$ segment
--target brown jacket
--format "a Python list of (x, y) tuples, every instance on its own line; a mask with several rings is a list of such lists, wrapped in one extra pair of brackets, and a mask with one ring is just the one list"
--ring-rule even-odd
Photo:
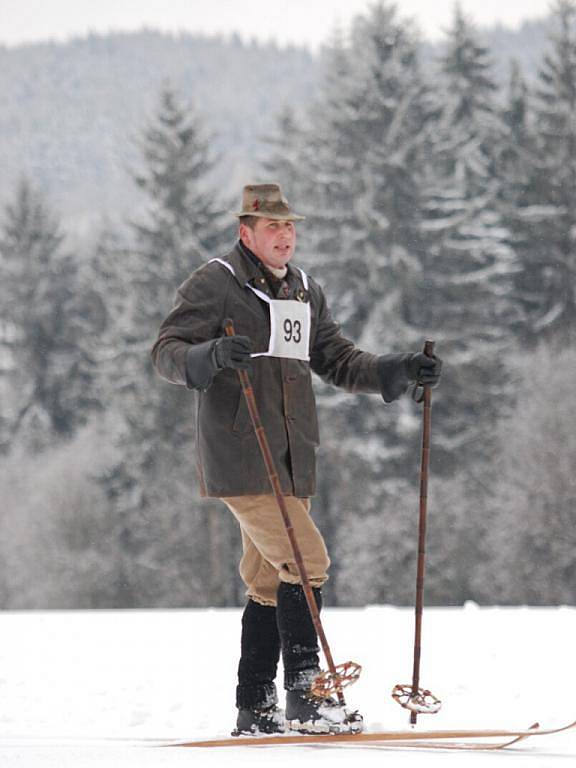
[[(163, 323), (152, 351), (153, 362), (159, 374), (169, 381), (196, 390), (196, 452), (202, 496), (218, 497), (271, 493), (271, 489), (236, 371), (231, 369), (220, 370), (212, 379), (200, 383), (192, 380), (187, 359), (191, 345), (197, 345), (196, 351), (211, 348), (211, 341), (222, 335), (224, 319), (232, 318), (236, 334), (251, 337), (253, 352), (264, 352), (268, 347), (270, 325), (268, 305), (245, 286), (249, 283), (272, 297), (262, 271), (238, 244), (224, 259), (235, 272), (215, 260), (200, 267), (178, 289), (176, 305)], [(282, 490), (286, 494), (305, 497), (315, 494), (315, 453), (319, 440), (317, 417), (311, 378), (311, 370), (327, 381), (350, 392), (380, 393), (388, 403), (402, 394), (408, 385), (404, 363), (406, 355), (377, 356), (360, 350), (342, 336), (339, 325), (332, 319), (321, 287), (310, 277), (307, 291), (301, 272), (289, 264), (287, 278), (290, 298), (311, 303), (310, 362), (265, 356), (254, 358), (251, 378), (262, 421), (277, 467)]]

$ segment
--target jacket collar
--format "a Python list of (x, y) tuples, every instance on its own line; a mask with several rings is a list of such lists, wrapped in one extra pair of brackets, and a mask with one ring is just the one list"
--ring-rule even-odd
[[(252, 285), (268, 294), (270, 293), (264, 274), (255, 255), (253, 255), (239, 239), (234, 248), (225, 258), (231, 264), (234, 269), (236, 279), (243, 287), (247, 284)], [(301, 285), (302, 282), (300, 273), (289, 263), (287, 266), (287, 272), (286, 279), (291, 286), (296, 281), (297, 285)]]
[(245, 251), (242, 242), (238, 240), (231, 252), (225, 258), (231, 265), (234, 270), (235, 276), (240, 285), (244, 286), (248, 283), (254, 283), (262, 274), (257, 264)]

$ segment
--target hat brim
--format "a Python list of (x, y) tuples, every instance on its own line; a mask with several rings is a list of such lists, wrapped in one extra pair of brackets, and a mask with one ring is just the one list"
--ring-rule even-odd
[(306, 217), (295, 214), (288, 214), (265, 212), (249, 212), (232, 213), (237, 218), (249, 217), (262, 218), (281, 221), (300, 221), (305, 220)]

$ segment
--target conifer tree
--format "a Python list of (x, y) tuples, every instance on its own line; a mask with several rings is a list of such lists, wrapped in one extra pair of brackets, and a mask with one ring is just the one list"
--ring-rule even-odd
[[(214, 191), (210, 189), (208, 182), (214, 163), (201, 121), (191, 108), (184, 105), (174, 91), (166, 87), (161, 91), (159, 111), (144, 132), (141, 144), (142, 157), (145, 164), (143, 171), (134, 175), (134, 180), (145, 196), (146, 203), (138, 221), (132, 222), (137, 248), (138, 266), (143, 265), (145, 282), (139, 280), (138, 297), (144, 301), (153, 297), (151, 304), (155, 309), (154, 322), (163, 317), (163, 312), (172, 300), (175, 286), (195, 268), (213, 256), (227, 234), (225, 221), (217, 205)], [(143, 305), (139, 308), (146, 316), (148, 311)]]
[(424, 242), (419, 229), (421, 210), (419, 175), (428, 139), (428, 129), (433, 116), (433, 105), (418, 63), (417, 42), (407, 23), (398, 19), (394, 5), (378, 2), (365, 17), (357, 18), (349, 42), (337, 39), (328, 54), (326, 81), (322, 97), (313, 109), (310, 139), (317, 171), (309, 201), (311, 217), (304, 227), (313, 229), (313, 264), (323, 270), (322, 278), (332, 299), (334, 312), (346, 332), (361, 345), (375, 352), (402, 350), (420, 341), (419, 316), (410, 295), (419, 277), (419, 266)]
[[(514, 331), (518, 324), (518, 313), (513, 292), (513, 279), (517, 267), (512, 235), (506, 225), (505, 198), (509, 193), (503, 180), (503, 167), (513, 161), (508, 153), (510, 129), (504, 119), (488, 50), (480, 41), (473, 26), (457, 6), (445, 46), (436, 96), (438, 103), (438, 116), (430, 145), (423, 190), (425, 216), (421, 226), (427, 237), (423, 269), (426, 280), (420, 304), (425, 315), (424, 321), (447, 364), (441, 387), (434, 397), (434, 444), (432, 458), (434, 476), (442, 475), (451, 482), (445, 486), (440, 504), (447, 503), (455, 519), (450, 523), (448, 510), (441, 509), (443, 530), (438, 540), (455, 538), (455, 570), (461, 574), (457, 593), (451, 584), (452, 598), (444, 592), (444, 600), (474, 596), (469, 565), (484, 558), (485, 527), (483, 511), (488, 505), (493, 489), (491, 474), (496, 444), (494, 433), (499, 419), (509, 406), (514, 394), (508, 364), (514, 348)], [(479, 515), (463, 515), (461, 511), (473, 508)], [(442, 595), (442, 590), (432, 584), (431, 592)], [(457, 536), (449, 527), (457, 523)]]
[(305, 116), (295, 114), (294, 110), (285, 107), (277, 116), (276, 125), (276, 134), (271, 135), (266, 142), (267, 154), (262, 163), (263, 171), (267, 179), (276, 179), (281, 180), (282, 190), (290, 201), (298, 201), (301, 207), (306, 205), (307, 194), (313, 186), (315, 167), (313, 153), (308, 154), (309, 146), (308, 142), (309, 136), (304, 126)]
[(500, 156), (501, 165), (499, 172), (502, 188), (504, 192), (502, 198), (504, 202), (508, 201), (512, 206), (520, 204), (529, 184), (529, 171), (534, 152), (534, 144), (531, 93), (517, 61), (512, 61), (510, 69), (507, 98), (502, 114), (503, 120), (506, 127), (505, 139)]
[[(349, 43), (338, 39), (329, 53), (329, 70), (323, 93), (311, 115), (305, 174), (317, 173), (306, 200), (311, 215), (301, 228), (313, 230), (306, 240), (310, 264), (322, 268), (335, 314), (350, 336), (372, 352), (417, 349), (425, 337), (437, 339), (438, 353), (447, 360), (447, 372), (435, 398), (434, 474), (451, 478), (466, 467), (466, 481), (454, 485), (485, 496), (485, 481), (478, 461), (491, 455), (490, 435), (510, 388), (505, 369), (516, 315), (510, 289), (516, 258), (500, 213), (500, 156), (506, 134), (487, 50), (478, 42), (474, 29), (457, 9), (438, 84), (433, 95), (420, 71), (416, 42), (407, 25), (399, 22), (393, 5), (381, 2), (356, 21)], [(420, 421), (408, 397), (389, 409), (374, 408), (371, 400), (359, 397), (345, 401), (327, 388), (320, 391), (321, 411), (330, 433), (323, 447), (322, 500), (333, 509), (322, 510), (324, 520), (332, 516), (333, 547), (354, 570), (366, 552), (362, 537), (349, 535), (360, 513), (364, 530), (382, 531), (382, 510), (386, 510), (386, 542), (376, 536), (376, 546), (393, 548), (400, 570), (413, 556), (413, 546), (404, 546), (406, 530), (393, 514), (402, 516), (414, 498)], [(475, 557), (478, 530), (462, 524), (457, 535), (462, 560)], [(345, 566), (335, 573), (334, 586), (352, 579)], [(386, 594), (386, 575), (372, 584), (372, 593)]]
[[(356, 20), (349, 40), (338, 34), (325, 54), (325, 78), (319, 98), (299, 127), (300, 140), (294, 143), (295, 130), (282, 134), (289, 151), (276, 166), (292, 178), (297, 178), (298, 205), (308, 218), (300, 227), (299, 256), (322, 283), (336, 319), (342, 324), (345, 334), (365, 350), (377, 353), (417, 350), (424, 340), (417, 285), (422, 278), (421, 263), (425, 241), (420, 230), (421, 213), (420, 182), (435, 107), (419, 66), (417, 40), (408, 24), (399, 19), (391, 3), (378, 3)], [(405, 504), (413, 477), (406, 457), (413, 456), (419, 427), (408, 398), (386, 410), (375, 398), (346, 395), (320, 384), (317, 388), (323, 438), (320, 458), (319, 499), (315, 507), (330, 549), (340, 554), (327, 587), (335, 601), (345, 593), (339, 588), (348, 575), (339, 565), (347, 560), (356, 564), (365, 556), (366, 546), (350, 535), (351, 526), (383, 531), (382, 510), (397, 510)], [(286, 158), (294, 157), (294, 171), (285, 168)]]
[(422, 303), (428, 314), (428, 323), (450, 363), (450, 374), (444, 381), (438, 405), (441, 429), (436, 438), (436, 451), (448, 472), (491, 455), (490, 437), (509, 390), (506, 372), (506, 358), (512, 346), (512, 329), (517, 317), (512, 296), (512, 277), (516, 268), (510, 233), (504, 225), (501, 209), (502, 183), (500, 172), (507, 131), (497, 99), (488, 51), (479, 41), (472, 25), (457, 7), (441, 64), (443, 83), (438, 95), (440, 111), (430, 158), (426, 188), (426, 219), (423, 226), (429, 237), (426, 251), (427, 299)]
[(516, 227), (521, 266), (516, 285), (526, 314), (523, 340), (531, 342), (554, 335), (565, 341), (573, 340), (576, 329), (576, 300), (573, 288), (576, 276), (576, 4), (573, 0), (557, 0), (551, 17), (555, 28), (551, 36), (552, 45), (541, 65), (534, 95), (535, 120), (534, 125), (535, 140), (530, 177), (518, 216)]
[[(204, 138), (199, 119), (180, 100), (173, 91), (166, 89), (161, 94), (159, 111), (143, 133), (142, 150), (144, 166), (134, 179), (145, 195), (146, 205), (131, 226), (134, 239), (133, 247), (101, 248), (98, 268), (108, 272), (114, 286), (120, 279), (129, 293), (129, 303), (123, 302), (117, 289), (112, 292), (120, 301), (121, 323), (114, 342), (119, 353), (111, 357), (110, 377), (117, 385), (116, 409), (119, 419), (115, 438), (120, 458), (100, 479), (117, 514), (117, 538), (122, 544), (118, 562), (118, 605), (182, 604), (222, 599), (226, 584), (214, 585), (213, 594), (202, 588), (201, 569), (205, 562), (211, 544), (209, 535), (218, 521), (217, 512), (191, 509), (196, 492), (192, 454), (194, 441), (191, 393), (161, 381), (151, 366), (150, 351), (162, 320), (169, 312), (176, 289), (196, 267), (219, 252), (228, 233), (207, 176), (211, 168), (208, 139)], [(115, 253), (122, 261), (122, 271), (114, 263)], [(221, 537), (226, 547), (228, 530)]]
[(524, 293), (522, 260), (524, 251), (532, 246), (537, 236), (537, 229), (525, 214), (525, 208), (529, 205), (534, 192), (535, 163), (537, 150), (536, 143), (533, 96), (532, 90), (525, 80), (517, 62), (512, 61), (506, 101), (501, 112), (505, 128), (498, 164), (499, 189), (498, 202), (501, 219), (509, 236), (509, 242), (516, 256), (511, 289), (515, 312), (512, 328), (517, 339), (524, 344), (530, 336), (530, 321), (528, 307)]
[(506, 99), (502, 112), (505, 129), (501, 151), (499, 157), (500, 200), (502, 204), (503, 218), (513, 231), (513, 235), (517, 235), (517, 209), (525, 204), (526, 199), (529, 194), (535, 153), (535, 142), (532, 95), (518, 62), (512, 61)]
[[(128, 259), (128, 271), (133, 282), (133, 301), (126, 348), (127, 357), (133, 354), (137, 362), (132, 387), (146, 399), (141, 404), (146, 412), (153, 416), (152, 433), (168, 439), (176, 451), (179, 447), (180, 428), (187, 395), (179, 388), (162, 383), (153, 371), (149, 357), (150, 344), (172, 304), (176, 288), (199, 265), (218, 254), (230, 232), (227, 222), (217, 205), (215, 192), (210, 188), (208, 175), (212, 167), (208, 141), (205, 137), (201, 122), (191, 109), (184, 106), (174, 92), (166, 88), (161, 92), (159, 112), (144, 132), (142, 150), (144, 170), (135, 176), (135, 181), (145, 194), (148, 203), (140, 220), (132, 223), (135, 246)], [(182, 439), (187, 442), (189, 428), (184, 427), (187, 436)]]
[[(427, 129), (433, 113), (430, 95), (419, 68), (416, 39), (405, 22), (398, 19), (395, 7), (388, 3), (378, 3), (354, 24), (349, 43), (337, 40), (329, 55), (325, 94), (313, 113), (319, 177), (314, 227), (318, 234), (317, 250), (329, 261), (338, 283), (338, 310), (348, 332), (370, 344), (376, 340), (371, 332), (390, 322), (394, 325), (395, 344), (402, 347), (399, 324), (405, 328), (401, 335), (410, 337), (409, 327), (413, 322), (403, 289), (423, 246), (418, 227), (420, 212), (419, 171), (427, 139)], [(342, 279), (345, 275), (345, 288), (342, 293)]]
[(64, 244), (64, 236), (57, 218), (51, 211), (43, 195), (25, 179), (19, 183), (13, 202), (6, 209), (0, 239), (0, 296), (2, 335), (0, 342), (2, 350), (2, 398), (0, 447), (5, 452), (16, 439), (23, 443), (26, 449), (37, 450), (47, 446), (52, 439), (69, 437), (77, 426), (85, 421), (93, 405), (92, 392), (93, 361), (90, 352), (91, 337), (86, 335), (82, 319), (81, 297), (78, 292), (77, 266)]

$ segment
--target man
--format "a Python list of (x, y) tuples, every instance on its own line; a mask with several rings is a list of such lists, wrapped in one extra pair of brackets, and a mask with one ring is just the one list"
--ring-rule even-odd
[[(246, 185), (239, 217), (239, 239), (231, 252), (200, 267), (179, 287), (176, 305), (163, 324), (151, 354), (157, 371), (167, 380), (196, 391), (197, 458), (202, 496), (221, 498), (240, 524), (243, 546), (240, 574), (246, 585), (248, 600), (242, 618), (241, 652), (236, 697), (238, 712), (236, 733), (281, 732), (287, 726), (298, 731), (358, 731), (363, 727), (360, 715), (343, 710), (336, 701), (311, 695), (311, 684), (319, 672), (318, 643), (294, 559), (249, 416), (238, 377), (238, 370), (250, 370), (252, 385), (297, 540), (319, 609), (322, 603), (321, 588), (328, 576), (329, 559), (324, 542), (310, 515), (310, 498), (315, 492), (315, 454), (319, 437), (310, 371), (351, 392), (379, 393), (389, 403), (404, 393), (411, 381), (435, 385), (440, 375), (441, 361), (419, 353), (376, 355), (359, 350), (341, 334), (338, 324), (332, 319), (320, 285), (290, 263), (296, 246), (295, 222), (303, 218), (293, 212), (277, 184)], [(280, 710), (274, 681), (281, 651), (283, 660), (286, 713)], [(236, 336), (224, 336), (225, 320), (232, 319)]]

